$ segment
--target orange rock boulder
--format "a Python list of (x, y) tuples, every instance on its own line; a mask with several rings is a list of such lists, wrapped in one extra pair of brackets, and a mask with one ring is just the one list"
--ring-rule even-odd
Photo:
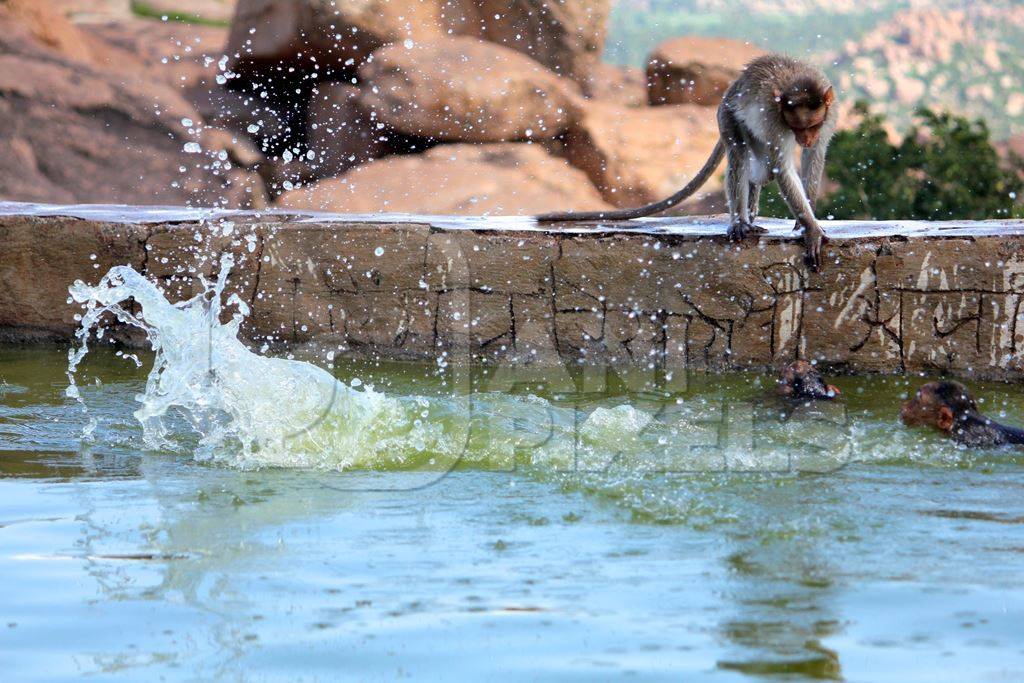
[(85, 33), (47, 5), (30, 0), (0, 3), (0, 148), (0, 197), (23, 201), (260, 206), (263, 192), (259, 179), (240, 165), (253, 159), (243, 142), (202, 129), (197, 112), (175, 88), (154, 80), (140, 64), (128, 59), (113, 66), (105, 59), (119, 50)]
[(648, 100), (645, 74), (642, 69), (615, 65), (607, 63), (600, 63), (594, 69), (595, 76), (592, 80), (587, 93), (591, 98), (630, 107), (642, 107), (648, 105)]
[(558, 76), (538, 63), (513, 50), (471, 38), (462, 37), (419, 43), (391, 45), (378, 50), (359, 71), (361, 86), (361, 104), (386, 124), (403, 133), (442, 141), (495, 142), (551, 138), (563, 133), (574, 120), (580, 96), (574, 83)]
[[(682, 187), (703, 165), (717, 141), (718, 131), (714, 110), (694, 105), (631, 108), (590, 100), (580, 122), (572, 127), (566, 135), (561, 152), (574, 166), (584, 171), (606, 200), (618, 207), (631, 207), (662, 199)], [(715, 174), (696, 196), (721, 189), (720, 174)]]
[(576, 81), (589, 93), (593, 81), (600, 77), (598, 69), (605, 42), (607, 22), (610, 9), (610, 0), (461, 0), (454, 2), (448, 0), (447, 4), (458, 6), (445, 12), (452, 20), (453, 33), (473, 36), (511, 48), (529, 56), (558, 74)]
[(354, 72), (374, 50), (388, 44), (427, 41), (449, 36), (467, 36), (485, 40), (525, 54), (563, 76), (586, 83), (603, 50), (610, 0), (385, 0), (238, 0), (226, 54), (239, 55), (234, 64), (237, 71), (270, 74), (281, 65), (288, 65), (278, 76), (316, 74), (316, 78)]
[(662, 43), (650, 54), (647, 67), (648, 95), (650, 104), (696, 104), (706, 106), (717, 106), (724, 92), (748, 62), (765, 52), (748, 43), (727, 39), (689, 36), (669, 40)]
[(314, 185), (284, 194), (278, 199), (278, 206), (295, 209), (358, 213), (388, 212), (463, 215), (528, 215), (560, 209), (597, 210), (610, 208), (583, 173), (549, 154), (537, 145), (518, 143), (480, 145), (461, 144), (436, 146), (424, 154), (391, 156), (356, 167), (341, 177), (324, 180)]

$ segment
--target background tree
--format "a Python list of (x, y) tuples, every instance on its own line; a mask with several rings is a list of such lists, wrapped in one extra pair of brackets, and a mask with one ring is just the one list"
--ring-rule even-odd
[[(982, 119), (972, 122), (949, 113), (936, 113), (924, 108), (917, 111), (915, 124), (898, 144), (891, 143), (882, 117), (871, 113), (862, 101), (854, 108), (861, 118), (856, 128), (839, 132), (833, 137), (826, 166), (828, 185), (816, 208), (817, 216), (841, 219), (910, 219), (933, 220), (999, 218), (1024, 215), (1018, 198), (1024, 197), (1024, 182), (1017, 171), (1006, 166), (991, 142), (988, 128)], [(763, 201), (762, 215), (788, 218), (790, 214), (773, 185)]]

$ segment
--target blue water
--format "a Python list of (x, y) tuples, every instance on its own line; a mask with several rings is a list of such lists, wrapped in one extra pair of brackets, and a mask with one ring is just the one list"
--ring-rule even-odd
[[(1024, 681), (1024, 457), (1005, 451), (969, 452), (925, 431), (909, 431), (894, 420), (899, 400), (918, 383), (898, 378), (838, 378), (846, 422), (835, 434), (849, 446), (849, 456), (811, 473), (774, 466), (793, 430), (757, 421), (754, 433), (780, 432), (774, 448), (758, 450), (729, 427), (764, 395), (767, 383), (752, 375), (699, 377), (680, 395), (662, 399), (612, 386), (584, 395), (552, 395), (533, 385), (548, 421), (521, 413), (525, 396), (486, 395), (473, 418), (492, 427), (516, 415), (511, 461), (493, 443), (509, 433), (493, 429), (491, 443), (470, 442), (468, 462), (411, 491), (416, 475), (390, 462), (340, 473), (328, 467), (253, 467), (196, 459), (185, 423), (173, 427), (167, 448), (149, 449), (133, 416), (150, 358), (141, 370), (106, 351), (90, 355), (78, 377), (85, 403), (98, 424), (92, 444), (80, 443), (87, 416), (64, 394), (66, 355), (60, 351), (0, 349), (0, 667), (6, 680), (332, 681), (336, 680), (635, 679), (754, 681)], [(599, 407), (618, 417), (657, 413), (662, 408), (688, 407), (731, 416), (715, 427), (724, 461), (743, 463), (748, 471), (696, 467), (666, 472), (650, 467), (694, 432), (660, 427), (625, 444), (615, 441), (630, 420), (578, 434)], [(338, 364), (334, 372), (347, 382), (358, 376), (391, 397), (439, 396), (436, 367)], [(1024, 396), (1016, 386), (975, 386), (990, 413), (1024, 418)], [(567, 438), (592, 466), (603, 453), (603, 467), (569, 468), (530, 454), (554, 451)], [(695, 416), (684, 411), (663, 420), (677, 425)]]

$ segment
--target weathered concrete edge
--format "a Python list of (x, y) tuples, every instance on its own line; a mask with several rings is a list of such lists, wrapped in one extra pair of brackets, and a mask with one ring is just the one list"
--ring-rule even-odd
[(52, 207), (0, 204), (0, 340), (11, 342), (66, 342), (74, 331), (74, 308), (67, 304), (67, 285), (75, 279), (96, 280), (111, 266), (127, 263), (159, 281), (173, 299), (189, 296), (197, 290), (196, 276), (213, 273), (219, 254), (231, 250), (239, 261), (230, 283), (254, 309), (244, 331), (251, 340), (289, 347), (316, 346), (358, 356), (422, 359), (463, 352), (493, 363), (608, 363), (640, 369), (769, 369), (798, 356), (815, 358), (831, 368), (849, 372), (947, 372), (991, 379), (1024, 380), (1018, 349), (1024, 341), (1024, 223), (1005, 221), (928, 224), (826, 224), (832, 235), (825, 272), (813, 274), (804, 268), (788, 222), (771, 222), (768, 237), (738, 246), (724, 241), (724, 221), (714, 217), (646, 220), (638, 230), (612, 224), (538, 230), (528, 219), (330, 217), (274, 212), (209, 212), (197, 219), (193, 210), (114, 207)]
[[(248, 210), (150, 205), (140, 206), (96, 204), (80, 205), (54, 205), (0, 200), (0, 217), (27, 216), (77, 219), (109, 223), (148, 225), (187, 223), (207, 223), (227, 220), (243, 222), (276, 222), (282, 224), (314, 224), (342, 227), (358, 224), (405, 224), (428, 225), (440, 230), (464, 230), (484, 232), (501, 232), (516, 231), (563, 235), (567, 234), (600, 235), (623, 234), (674, 235), (685, 237), (724, 236), (727, 223), (725, 215), (652, 217), (630, 221), (601, 221), (540, 225), (529, 216), (462, 216), (420, 215), (397, 213), (349, 214), (281, 209)], [(935, 221), (903, 220), (886, 221), (822, 220), (830, 238), (839, 240), (875, 237), (965, 237), (1024, 235), (1024, 221), (1017, 219)], [(770, 231), (762, 239), (794, 239), (791, 220), (763, 218), (757, 222)]]

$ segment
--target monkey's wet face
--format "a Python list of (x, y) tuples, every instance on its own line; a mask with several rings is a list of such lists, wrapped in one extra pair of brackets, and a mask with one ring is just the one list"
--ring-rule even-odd
[(966, 388), (960, 383), (949, 381), (926, 383), (916, 392), (915, 396), (903, 404), (900, 411), (900, 419), (908, 426), (930, 425), (948, 434), (952, 432), (958, 418), (970, 414), (977, 414), (977, 405)]
[(781, 106), (782, 117), (785, 124), (793, 133), (798, 144), (805, 148), (813, 147), (817, 143), (823, 126), (827, 118), (830, 107), (834, 100), (834, 91), (830, 86), (823, 93), (817, 83), (800, 81), (794, 84), (784, 92), (778, 93), (777, 98)]
[(780, 395), (795, 400), (831, 400), (841, 394), (840, 390), (835, 386), (826, 384), (820, 373), (808, 361), (798, 360), (785, 367), (780, 375), (779, 384)]

